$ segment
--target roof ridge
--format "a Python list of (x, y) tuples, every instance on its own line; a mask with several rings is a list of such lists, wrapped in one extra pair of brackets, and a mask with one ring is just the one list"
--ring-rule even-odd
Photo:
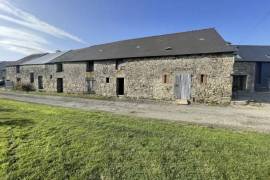
[(120, 40), (107, 43), (104, 43), (96, 45), (90, 46), (90, 47), (103, 45), (116, 43), (129, 41), (138, 40), (151, 38), (155, 38), (167, 36), (174, 35), (189, 33), (199, 32), (202, 31), (211, 30), (215, 30), (215, 28), (206, 28), (208, 29), (203, 29), (193, 30), (181, 32), (170, 33), (157, 35), (148, 36), (135, 38), (128, 39), (124, 40)]
[[(48, 64), (54, 60), (55, 59), (63, 55), (68, 52), (70, 51), (62, 51), (60, 52), (46, 53), (45, 55), (38, 57), (32, 59), (24, 63), (21, 64), (23, 65), (35, 65)], [(45, 59), (43, 58), (47, 59), (46, 58), (48, 59), (47, 62), (38, 62)]]
[(147, 36), (135, 38), (126, 39), (122, 40), (113, 41), (105, 43), (98, 44), (89, 46), (89, 47), (78, 49), (76, 50), (82, 50), (90, 48), (104, 45), (108, 45), (111, 44), (124, 42), (138, 40), (152, 38), (164, 37), (165, 36), (175, 35), (188, 33), (201, 32), (201, 31), (214, 30), (216, 32), (217, 32), (215, 28), (211, 27), (208, 28), (200, 29), (185, 31), (181, 32), (169, 33), (157, 35)]
[(270, 45), (232, 45), (235, 46), (240, 46), (245, 47), (243, 46), (248, 47), (270, 47)]

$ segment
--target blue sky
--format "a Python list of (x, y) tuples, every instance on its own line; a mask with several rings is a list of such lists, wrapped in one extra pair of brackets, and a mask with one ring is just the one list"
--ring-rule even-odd
[(249, 0), (176, 0), (45, 0), (0, 0), (0, 60), (15, 60), (32, 53), (36, 53), (46, 51), (52, 52), (56, 50), (67, 50), (76, 48), (80, 48), (96, 44), (126, 39), (170, 33), (186, 31), (212, 27), (216, 28), (226, 40), (236, 44), (253, 44), (270, 45), (270, 0), (264, 0), (257, 1)]

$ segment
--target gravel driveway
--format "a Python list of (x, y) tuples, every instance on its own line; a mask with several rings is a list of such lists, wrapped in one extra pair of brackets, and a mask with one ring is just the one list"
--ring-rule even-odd
[(85, 110), (92, 110), (105, 111), (123, 115), (130, 115), (140, 117), (160, 119), (173, 121), (186, 122), (218, 127), (226, 127), (236, 129), (240, 129), (264, 132), (270, 132), (270, 105), (260, 106), (261, 107), (251, 106), (229, 106), (225, 107), (201, 105), (179, 106), (173, 104), (143, 103), (116, 101), (95, 100), (79, 98), (53, 96), (33, 95), (10, 92), (0, 92), (0, 98), (3, 98), (21, 101), (57, 106), (75, 108)]

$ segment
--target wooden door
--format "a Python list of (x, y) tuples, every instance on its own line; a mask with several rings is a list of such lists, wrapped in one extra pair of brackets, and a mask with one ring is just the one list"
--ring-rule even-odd
[(175, 77), (175, 96), (177, 99), (190, 100), (191, 98), (191, 85), (192, 79), (191, 74), (177, 74)]
[(57, 81), (57, 91), (58, 93), (62, 93), (63, 91), (63, 79), (62, 78), (58, 78)]
[(43, 77), (42, 76), (38, 76), (38, 89), (43, 89)]
[(88, 93), (93, 94), (95, 93), (94, 88), (95, 84), (95, 80), (91, 79), (87, 79), (86, 81), (86, 85), (87, 91)]

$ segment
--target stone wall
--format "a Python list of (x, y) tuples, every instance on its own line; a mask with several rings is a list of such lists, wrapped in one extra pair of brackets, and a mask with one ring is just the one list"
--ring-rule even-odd
[[(64, 92), (69, 93), (85, 93), (86, 91), (86, 63), (82, 62), (78, 63), (64, 63), (63, 66), (63, 72), (55, 73), (55, 80), (54, 85), (55, 83), (55, 88), (52, 88), (56, 90), (56, 79), (59, 78), (63, 78), (64, 90)], [(53, 71), (56, 72), (56, 69)]]
[[(226, 103), (230, 102), (232, 93), (232, 79), (231, 75), (233, 71), (234, 57), (231, 55), (207, 55), (203, 56), (169, 57), (160, 58), (128, 59), (124, 61), (119, 70), (115, 70), (115, 62), (111, 61), (105, 61), (95, 62), (95, 77), (97, 81), (96, 93), (102, 95), (116, 96), (116, 78), (121, 77), (125, 77), (125, 96), (133, 98), (144, 98), (170, 100), (175, 100), (174, 91), (175, 75), (178, 73), (187, 73), (192, 74), (192, 99), (197, 102), (212, 103)], [(201, 75), (205, 75), (207, 78), (207, 82), (202, 84), (200, 81)], [(164, 75), (167, 75), (168, 81), (164, 84), (163, 79)], [(106, 83), (106, 77), (110, 77), (110, 83)]]
[[(30, 73), (34, 73), (34, 82), (31, 84), (35, 87), (34, 88), (38, 90), (38, 76), (42, 76), (43, 82), (44, 91), (50, 89), (47, 87), (51, 86), (52, 83), (50, 78), (49, 75), (48, 67), (50, 67), (47, 65), (27, 65), (23, 66), (20, 66), (20, 73), (16, 73), (16, 67), (7, 67), (7, 76), (6, 80), (12, 81), (15, 86), (19, 83), (22, 84), (29, 84), (30, 82)], [(20, 78), (20, 82), (16, 81)]]
[[(35, 72), (35, 85), (37, 88), (37, 78), (39, 75), (43, 76), (44, 86), (44, 91), (56, 91), (56, 84), (57, 78), (63, 78), (64, 84), (64, 92), (71, 93), (87, 93), (87, 85), (86, 80), (89, 79), (95, 80), (94, 86), (94, 90), (96, 94), (104, 96), (116, 96), (116, 82), (117, 78), (125, 78), (125, 97), (140, 99), (139, 98), (166, 100), (175, 100), (174, 90), (175, 76), (178, 73), (188, 73), (192, 75), (192, 101), (207, 103), (215, 103), (222, 104), (230, 102), (232, 94), (232, 79), (231, 74), (233, 73), (234, 55), (223, 55), (206, 55), (196, 56), (174, 57), (150, 58), (146, 58), (126, 59), (120, 64), (118, 69), (116, 69), (116, 61), (112, 60), (108, 61), (95, 61), (94, 66), (94, 72), (86, 72), (86, 62), (68, 63), (63, 63), (63, 72), (56, 73), (56, 64), (27, 66), (21, 66), (21, 74), (16, 74), (15, 66), (8, 68), (7, 78), (16, 83), (16, 78), (19, 77), (22, 79), (22, 83), (30, 83), (30, 73)], [(206, 82), (201, 83), (201, 75), (206, 76)], [(164, 75), (167, 75), (167, 82), (164, 84)], [(109, 78), (109, 83), (106, 82), (106, 78)]]
[(7, 70), (7, 80), (9, 80), (13, 82), (15, 86), (18, 84), (17, 79), (19, 78), (21, 79), (20, 84), (29, 84), (30, 82), (30, 73), (34, 73), (34, 83), (32, 83), (34, 87), (38, 90), (38, 76), (42, 76), (43, 78), (43, 87), (44, 87), (43, 91), (56, 92), (57, 90), (57, 78), (63, 78), (64, 92), (69, 93), (78, 93), (85, 92), (86, 90), (85, 77), (86, 79), (86, 73), (85, 71), (86, 67), (85, 63), (71, 63), (69, 64), (63, 64), (63, 72), (56, 72), (56, 64), (36, 65), (28, 65), (20, 66), (20, 73), (16, 73), (16, 67), (8, 67)]
[(256, 63), (254, 62), (235, 62), (234, 67), (233, 75), (245, 75), (247, 76), (247, 80), (246, 91), (251, 93), (255, 91), (255, 86), (256, 68)]
[(16, 68), (13, 66), (9, 67), (6, 67), (6, 81), (10, 81), (10, 84), (14, 84), (16, 81)]

